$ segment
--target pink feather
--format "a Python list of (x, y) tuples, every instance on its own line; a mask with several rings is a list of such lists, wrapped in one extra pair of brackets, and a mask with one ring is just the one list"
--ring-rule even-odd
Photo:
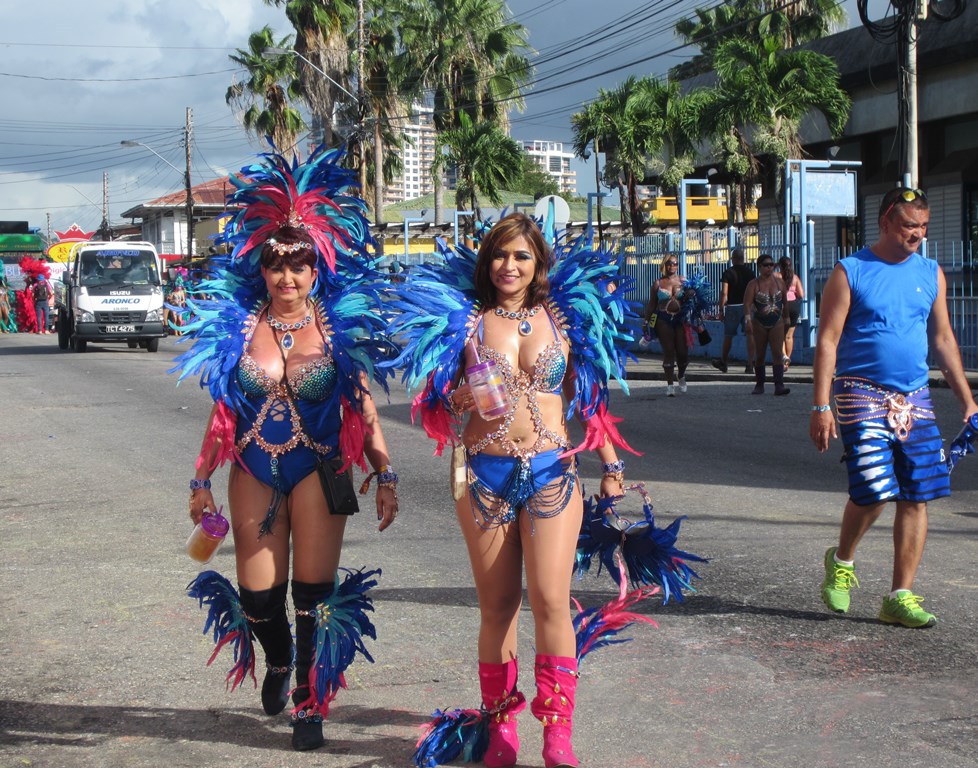
[(363, 456), (366, 436), (372, 433), (363, 415), (353, 408), (346, 397), (341, 398), (342, 419), (339, 442), (340, 451), (345, 460), (340, 471), (345, 471), (354, 463), (363, 470), (367, 472), (367, 466)]
[(196, 461), (196, 468), (200, 469), (206, 461), (206, 457), (214, 446), (218, 446), (213, 460), (207, 468), (208, 472), (212, 472), (229, 460), (236, 458), (235, 441), (236, 423), (237, 415), (221, 400), (217, 405), (202, 446), (201, 451)]
[[(620, 631), (632, 623), (639, 621), (658, 628), (658, 624), (649, 617), (634, 613), (628, 610), (637, 603), (655, 595), (660, 591), (657, 585), (644, 585), (629, 593), (626, 593), (628, 578), (622, 558), (617, 558), (620, 573), (618, 598), (607, 603), (591, 616), (582, 621), (578, 634), (588, 626), (597, 623), (601, 629), (590, 637), (585, 645), (578, 650), (578, 659), (582, 659), (606, 634)], [(582, 605), (572, 597), (579, 613), (583, 612)]]
[(586, 422), (586, 431), (585, 438), (580, 445), (561, 454), (560, 458), (568, 457), (586, 450), (596, 450), (605, 445), (606, 441), (610, 441), (614, 445), (637, 455), (643, 454), (629, 446), (619, 432), (615, 425), (624, 419), (612, 416), (604, 404), (599, 404), (593, 414)]
[(441, 457), (446, 444), (455, 442), (454, 433), (452, 429), (452, 423), (447, 410), (439, 399), (432, 405), (427, 405), (425, 401), (430, 397), (432, 389), (432, 381), (430, 377), (425, 389), (415, 397), (412, 404), (412, 423), (416, 422), (419, 412), (421, 417), (421, 423), (428, 437), (436, 440), (436, 447), (433, 455)]

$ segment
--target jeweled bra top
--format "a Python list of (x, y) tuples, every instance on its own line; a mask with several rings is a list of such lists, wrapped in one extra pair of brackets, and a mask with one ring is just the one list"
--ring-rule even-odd
[[(519, 367), (515, 372), (508, 358), (491, 347), (480, 343), (477, 347), (480, 360), (491, 360), (495, 363), (504, 382), (510, 401), (510, 410), (502, 419), (499, 427), (468, 448), (468, 454), (473, 455), (481, 452), (494, 443), (501, 445), (509, 454), (523, 459), (527, 459), (541, 452), (549, 442), (563, 448), (570, 446), (566, 436), (552, 431), (544, 425), (536, 393), (560, 394), (567, 367), (567, 363), (555, 322), (548, 311), (548, 316), (555, 339), (540, 352), (533, 366), (532, 375)], [(509, 431), (523, 396), (529, 410), (537, 438), (531, 447), (524, 448), (519, 446), (508, 438)], [(480, 338), (482, 331), (482, 321), (480, 317), (478, 331)]]
[[(337, 372), (335, 361), (327, 343), (325, 355), (310, 363), (304, 364), (289, 375), (289, 383), (293, 391), (300, 400), (319, 402), (329, 399), (336, 384)], [(287, 398), (287, 391), (283, 383), (269, 376), (251, 356), (249, 352), (250, 344), (258, 320), (267, 309), (267, 305), (263, 305), (255, 315), (251, 325), (246, 332), (245, 347), (239, 362), (237, 374), (239, 384), (246, 396), (255, 398), (273, 396), (283, 399)]]

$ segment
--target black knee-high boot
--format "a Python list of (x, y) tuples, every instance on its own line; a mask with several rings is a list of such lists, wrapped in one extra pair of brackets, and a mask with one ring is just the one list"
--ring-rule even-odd
[(265, 652), (266, 672), (262, 686), (261, 699), (264, 711), (271, 716), (282, 712), (286, 705), (291, 684), (291, 672), (293, 668), (293, 641), (286, 611), (287, 582), (265, 590), (252, 591), (239, 585), (240, 601), (248, 620), (250, 630)]
[(318, 711), (311, 714), (301, 707), (309, 700), (311, 689), (309, 679), (316, 651), (315, 644), (316, 616), (309, 614), (332, 593), (334, 585), (332, 582), (313, 584), (292, 580), (292, 598), (296, 613), (295, 619), (296, 651), (296, 687), (293, 693), (293, 703), (296, 708), (292, 714), (293, 735), (292, 740), (293, 748), (298, 751), (313, 750), (323, 745), (322, 721), (324, 717)]

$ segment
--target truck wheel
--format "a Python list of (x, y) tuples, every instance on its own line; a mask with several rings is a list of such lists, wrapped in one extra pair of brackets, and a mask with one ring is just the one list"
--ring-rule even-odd
[(139, 344), (140, 343), (136, 340), (130, 340), (126, 342), (129, 349), (134, 349), (138, 348)]
[(147, 341), (146, 348), (149, 352), (154, 353), (158, 352), (160, 338), (152, 338)]
[(58, 343), (59, 349), (63, 351), (69, 349), (70, 330), (67, 315), (64, 311), (59, 311), (58, 315), (57, 328)]
[(75, 352), (79, 353), (83, 353), (87, 351), (87, 340), (80, 339), (76, 337), (72, 340), (74, 341), (73, 348)]

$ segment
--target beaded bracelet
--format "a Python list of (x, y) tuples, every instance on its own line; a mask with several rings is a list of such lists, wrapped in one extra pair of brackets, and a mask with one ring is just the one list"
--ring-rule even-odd
[(191, 492), (199, 489), (203, 489), (207, 490), (211, 489), (211, 481), (208, 479), (199, 480), (197, 479), (191, 479), (189, 485)]
[(613, 462), (603, 464), (603, 474), (614, 474), (623, 472), (625, 467), (625, 462), (622, 460), (618, 460)]
[(831, 406), (827, 404), (825, 405), (811, 405), (811, 411), (819, 413), (831, 411)]

